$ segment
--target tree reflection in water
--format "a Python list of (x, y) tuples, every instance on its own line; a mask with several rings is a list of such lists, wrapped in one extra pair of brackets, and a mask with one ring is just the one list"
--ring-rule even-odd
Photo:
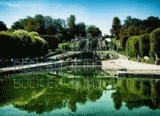
[[(56, 79), (53, 84), (52, 88), (48, 87), (45, 79), (41, 81), (41, 85), (36, 88), (26, 87), (28, 88), (19, 87), (21, 88), (14, 88), (14, 83), (13, 79), (9, 80), (4, 80), (6, 81), (1, 82), (0, 88), (0, 107), (2, 107), (8, 104), (12, 104), (17, 108), (21, 110), (25, 110), (29, 112), (35, 112), (39, 114), (46, 112), (50, 112), (57, 109), (61, 109), (67, 107), (73, 112), (77, 112), (77, 103), (84, 104), (88, 101), (94, 102), (99, 99), (102, 95), (102, 92), (107, 85), (115, 82), (114, 79), (107, 78), (103, 79), (99, 79), (95, 78), (94, 79), (88, 78), (70, 79), (66, 78), (62, 78), (60, 79)], [(35, 83), (33, 84), (36, 84), (36, 80)]]
[(14, 83), (13, 79), (9, 80), (3, 80), (0, 84), (0, 108), (9, 104), (13, 104), (13, 106), (21, 110), (24, 110), (30, 112), (35, 112), (39, 114), (46, 112), (50, 112), (57, 109), (61, 109), (67, 107), (73, 112), (76, 112), (78, 108), (77, 103), (83, 104), (83, 105), (90, 101), (91, 102), (95, 102), (99, 99), (101, 98), (103, 90), (106, 90), (107, 85), (111, 85), (115, 90), (116, 91), (112, 93), (111, 97), (113, 100), (114, 106), (116, 110), (120, 110), (122, 107), (123, 102), (124, 102), (126, 107), (130, 110), (134, 109), (135, 108), (139, 108), (143, 106), (147, 106), (151, 109), (156, 109), (160, 107), (160, 91), (159, 93), (160, 84), (159, 80), (149, 79), (129, 79), (101, 78), (59, 78), (51, 81), (53, 82), (51, 88), (47, 85), (46, 77), (42, 80), (40, 84), (42, 86), (37, 86), (35, 82), (39, 82), (34, 80), (32, 84), (35, 84), (34, 88), (29, 87), (25, 88), (24, 87), (14, 88)]
[(122, 102), (124, 102), (126, 103), (126, 107), (130, 110), (132, 110), (134, 108), (138, 108), (144, 106), (149, 106), (150, 109), (155, 109), (160, 108), (160, 94), (159, 90), (158, 90), (160, 86), (160, 82), (159, 80), (149, 79), (135, 79), (131, 78), (133, 79), (119, 79), (117, 83), (119, 83), (117, 89), (116, 87), (116, 92), (112, 93), (112, 97), (114, 104), (115, 109), (119, 110), (121, 108), (122, 104)]
[(115, 109), (118, 110), (121, 108), (122, 104), (122, 98), (120, 92), (120, 88), (117, 88), (116, 92), (112, 93), (112, 96), (111, 96), (113, 100)]

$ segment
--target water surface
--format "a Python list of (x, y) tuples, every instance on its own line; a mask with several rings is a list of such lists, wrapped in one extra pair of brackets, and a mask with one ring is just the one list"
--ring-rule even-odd
[(9, 79), (1, 79), (0, 84), (0, 115), (26, 115), (33, 116), (40, 115), (47, 116), (51, 115), (58, 116), (70, 116), (74, 115), (79, 116), (104, 116), (108, 115), (113, 116), (125, 116), (132, 115), (130, 116), (138, 115), (136, 116), (146, 115), (151, 116), (160, 115), (160, 91), (159, 93), (160, 84), (159, 80), (153, 79), (143, 79), (127, 78), (119, 79), (111, 77), (105, 78), (98, 78), (94, 76), (89, 77), (73, 78), (62, 77), (62, 76), (56, 77), (53, 73), (43, 74), (42, 73), (38, 75), (29, 74), (21, 77), (13, 76)]

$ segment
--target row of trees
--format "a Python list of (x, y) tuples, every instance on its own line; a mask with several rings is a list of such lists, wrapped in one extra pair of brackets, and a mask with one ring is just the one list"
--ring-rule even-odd
[[(20, 29), (25, 30), (31, 32), (33, 31), (36, 32), (43, 38), (48, 42), (49, 46), (50, 49), (54, 50), (58, 47), (58, 43), (60, 43), (63, 41), (69, 41), (74, 38), (75, 38), (75, 35), (79, 36), (80, 35), (83, 37), (85, 37), (91, 33), (94, 37), (97, 36), (101, 35), (101, 32), (99, 28), (93, 25), (87, 26), (86, 25), (84, 22), (81, 22), (76, 24), (76, 19), (75, 15), (70, 15), (70, 17), (68, 17), (66, 21), (63, 19), (55, 19), (49, 16), (45, 16), (38, 14), (33, 17), (27, 16), (29, 17), (22, 19), (17, 20), (19, 21), (14, 22), (9, 31), (13, 32), (16, 30)], [(5, 23), (1, 21), (0, 22), (0, 31), (7, 31), (7, 28)]]
[(137, 36), (133, 36), (129, 37), (129, 38), (126, 43), (126, 51), (127, 55), (133, 57), (137, 57), (138, 53), (141, 57), (146, 56), (150, 56), (151, 59), (155, 60), (156, 53), (159, 58), (160, 56), (160, 35), (159, 37), (160, 33), (160, 28), (158, 28), (154, 30), (151, 34), (146, 34), (148, 33), (141, 35)]
[(38, 33), (34, 32), (29, 32), (22, 30), (18, 30), (14, 32), (1, 31), (0, 34), (0, 58), (6, 59), (17, 58), (24, 58), (28, 57), (30, 58), (43, 56), (47, 54), (48, 52), (48, 43), (42, 38), (38, 36)]
[[(75, 15), (70, 15), (70, 17), (68, 17), (66, 21), (63, 19), (55, 19), (49, 16), (45, 16), (38, 14), (33, 17), (27, 16), (29, 17), (22, 19), (17, 20), (19, 21), (14, 22), (9, 31), (13, 32), (16, 30), (20, 29), (25, 30), (29, 32), (33, 32), (32, 31), (36, 32), (43, 38), (48, 42), (49, 46), (50, 49), (55, 50), (58, 46), (58, 44), (64, 41), (69, 41), (74, 38), (75, 38), (75, 35), (85, 37), (91, 33), (94, 37), (97, 36), (101, 35), (101, 32), (99, 28), (93, 25), (85, 26), (87, 25), (83, 22), (77, 23), (76, 25), (76, 19)], [(6, 31), (7, 29), (6, 25), (1, 20), (0, 25), (0, 30)]]
[(101, 31), (96, 27), (92, 25), (90, 26), (88, 26), (87, 30), (86, 27), (87, 27), (84, 22), (81, 22), (77, 24), (74, 22), (76, 22), (76, 18), (75, 15), (69, 15), (71, 16), (67, 18), (67, 21), (66, 21), (63, 19), (53, 19), (53, 18), (49, 16), (45, 16), (38, 14), (39, 15), (35, 15), (35, 17), (32, 17), (28, 16), (27, 18), (23, 19), (21, 19), (13, 23), (12, 28), (13, 30), (22, 29), (26, 30), (32, 32), (30, 31), (35, 31), (39, 33), (39, 35), (59, 35), (62, 39), (67, 40), (69, 40), (75, 37), (75, 35), (80, 35), (84, 37), (89, 33), (93, 33), (94, 36), (101, 34)]
[(113, 22), (111, 32), (118, 40), (119, 38), (123, 49), (125, 49), (126, 41), (127, 41), (129, 37), (134, 36), (142, 35), (146, 33), (150, 33), (154, 30), (160, 27), (160, 19), (157, 17), (151, 16), (146, 19), (142, 20), (141, 19), (133, 18), (130, 16), (129, 16), (124, 20), (124, 24), (122, 25), (121, 26), (121, 22), (118, 17), (114, 17), (113, 20)]

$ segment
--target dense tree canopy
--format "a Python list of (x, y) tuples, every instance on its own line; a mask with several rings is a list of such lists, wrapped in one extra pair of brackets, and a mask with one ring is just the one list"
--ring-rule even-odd
[(84, 37), (86, 36), (86, 26), (84, 22), (80, 22), (82, 23), (78, 23), (76, 26), (76, 35), (80, 35)]
[(11, 27), (13, 30), (22, 29), (26, 30), (32, 32), (30, 31), (35, 31), (39, 33), (41, 35), (54, 35), (58, 33), (66, 27), (65, 21), (64, 20), (59, 18), (60, 19), (53, 19), (53, 18), (49, 16), (44, 16), (39, 14), (34, 17), (32, 17), (28, 16), (27, 18), (18, 20), (19, 21), (14, 22), (12, 26)]
[(120, 31), (121, 25), (121, 23), (118, 17), (114, 17), (113, 20), (113, 22), (111, 32), (113, 34), (117, 37), (118, 37)]
[(76, 19), (75, 15), (69, 15), (71, 16), (67, 19), (68, 29), (69, 27), (69, 32), (72, 38), (74, 38), (74, 37), (76, 33), (76, 24), (75, 23)]
[(88, 26), (88, 27), (86, 31), (86, 35), (91, 34), (94, 38), (96, 36), (100, 36), (102, 33), (99, 28), (94, 26), (95, 25), (92, 25)]
[(0, 31), (6, 31), (7, 29), (6, 24), (2, 21), (0, 21)]
[[(29, 31), (29, 32), (33, 31), (38, 32), (39, 35), (56, 35), (53, 37), (60, 37), (60, 41), (58, 42), (62, 41), (61, 42), (65, 40), (65, 41), (69, 41), (74, 38), (75, 38), (75, 35), (85, 37), (87, 33), (92, 33), (93, 36), (97, 36), (101, 35), (101, 32), (99, 28), (92, 25), (88, 26), (87, 30), (86, 28), (86, 24), (83, 22), (75, 23), (76, 19), (75, 15), (70, 15), (67, 19), (67, 21), (66, 21), (63, 19), (57, 18), (59, 19), (55, 19), (50, 16), (44, 16), (40, 14), (38, 14), (33, 17), (31, 17), (29, 16), (24, 19), (19, 19), (18, 21), (14, 22), (12, 26), (11, 27), (12, 30), (23, 29)], [(47, 36), (45, 37), (49, 37), (51, 36)]]
[[(19, 19), (18, 21), (14, 22), (12, 26), (11, 27), (11, 31), (18, 30), (18, 29), (22, 29), (30, 32), (34, 31), (36, 32), (43, 38), (48, 42), (49, 46), (50, 49), (55, 50), (55, 49), (58, 45), (58, 43), (65, 41), (69, 41), (74, 38), (75, 38), (75, 35), (85, 37), (86, 35), (86, 26), (84, 22), (81, 22), (77, 24), (75, 23), (76, 19), (75, 15), (71, 15), (66, 19), (68, 20), (60, 19), (61, 18), (55, 19), (50, 16), (44, 16), (40, 14), (38, 14), (33, 17), (31, 17), (29, 16), (24, 19)], [(93, 35), (99, 35), (100, 29), (96, 27), (93, 33)]]
[(157, 17), (151, 16), (146, 19), (143, 20), (139, 19), (130, 17), (132, 16), (127, 16), (125, 20), (124, 19), (124, 23), (120, 29), (119, 35), (121, 44), (123, 48), (124, 49), (125, 49), (125, 45), (127, 40), (130, 36), (135, 36), (144, 34), (148, 33), (148, 34), (152, 32), (154, 30), (160, 27), (160, 19)]
[(124, 22), (123, 26), (127, 26), (127, 27), (132, 26), (136, 27), (134, 26), (140, 26), (138, 25), (142, 24), (142, 20), (135, 18), (130, 17), (132, 16), (127, 16), (125, 20), (124, 21)]

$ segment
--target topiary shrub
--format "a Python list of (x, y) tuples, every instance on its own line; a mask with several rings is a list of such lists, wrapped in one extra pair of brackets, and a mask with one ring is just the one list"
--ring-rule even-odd
[(150, 51), (149, 52), (150, 58), (155, 60), (155, 54), (159, 55), (157, 56), (160, 57), (160, 28), (158, 28), (153, 31), (152, 32), (150, 35)]
[(139, 42), (140, 36), (131, 36), (133, 37), (129, 37), (128, 41), (127, 39), (126, 48), (126, 52), (128, 56), (132, 57), (136, 57), (137, 55), (138, 53), (139, 55)]
[(48, 44), (50, 49), (55, 50), (57, 47), (58, 49), (58, 44), (63, 41), (61, 39), (59, 36), (51, 35), (40, 35), (40, 37), (47, 41)]
[(33, 36), (38, 36), (40, 35), (36, 32), (33, 32), (33, 31), (29, 33)]
[(129, 47), (129, 43), (130, 39), (128, 39), (126, 43), (126, 49), (125, 47), (127, 56), (129, 56), (129, 50), (130, 52)]
[(131, 51), (132, 51), (132, 45), (133, 37), (129, 37), (129, 39), (127, 41), (126, 51), (128, 56), (133, 57), (133, 55)]
[[(22, 47), (21, 41), (18, 36), (17, 36), (10, 32), (2, 31), (0, 33), (0, 57), (3, 57), (3, 59), (18, 58), (20, 56), (19, 54), (20, 50), (23, 50)], [(22, 56), (22, 54), (20, 55)]]
[(122, 36), (120, 39), (120, 43), (122, 47), (122, 49), (125, 49), (126, 41), (127, 43), (128, 37), (126, 36)]
[(3, 32), (5, 31), (0, 32), (0, 57), (7, 58), (5, 59), (16, 58), (21, 58), (32, 57), (36, 57), (43, 56), (48, 53), (48, 45), (46, 41), (42, 38), (41, 38), (34, 33), (35, 34), (26, 31), (24, 30), (18, 30), (14, 32)]
[(136, 55), (139, 54), (139, 42), (140, 36), (135, 36), (133, 37), (132, 46), (132, 52), (131, 50), (133, 57), (134, 57), (138, 56)]
[(150, 42), (150, 35), (148, 34), (143, 34), (145, 35), (141, 35), (139, 41), (139, 52), (141, 57), (145, 56), (149, 56), (150, 44), (149, 46)]

